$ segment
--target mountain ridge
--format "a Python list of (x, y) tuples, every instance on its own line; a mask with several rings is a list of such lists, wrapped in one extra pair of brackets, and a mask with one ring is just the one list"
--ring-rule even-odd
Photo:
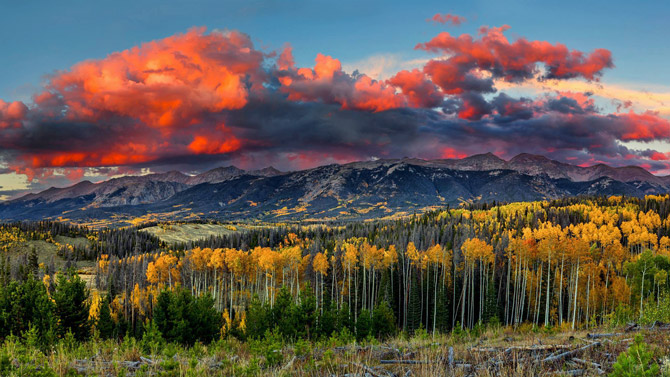
[(643, 168), (634, 166), (614, 167), (602, 164), (582, 167), (552, 160), (540, 155), (520, 154), (508, 160), (501, 159), (490, 152), (457, 159), (424, 160), (413, 158), (372, 160), (326, 165), (300, 171), (282, 172), (272, 167), (249, 171), (230, 166), (216, 168), (197, 175), (189, 175), (176, 171), (138, 176), (126, 176), (95, 183), (86, 180), (65, 188), (51, 188), (0, 204), (0, 219), (13, 220), (63, 217), (82, 221), (123, 217), (127, 218), (170, 213), (177, 217), (206, 217), (236, 219), (368, 218), (378, 216), (389, 216), (463, 202), (494, 201), (521, 201), (551, 199), (577, 195), (617, 195), (638, 196), (670, 192), (670, 176), (655, 176)]

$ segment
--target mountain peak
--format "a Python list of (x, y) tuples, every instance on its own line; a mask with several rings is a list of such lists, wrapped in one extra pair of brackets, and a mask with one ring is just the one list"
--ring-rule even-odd
[(249, 174), (267, 177), (275, 176), (283, 174), (284, 173), (280, 171), (272, 166), (269, 166), (264, 168), (248, 172)]
[(524, 161), (545, 162), (553, 161), (546, 157), (545, 156), (527, 153), (520, 153), (514, 157), (509, 161), (510, 163)]

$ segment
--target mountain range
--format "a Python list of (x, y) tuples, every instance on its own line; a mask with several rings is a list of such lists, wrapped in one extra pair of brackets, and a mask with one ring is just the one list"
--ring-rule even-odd
[(214, 218), (224, 220), (243, 220), (358, 219), (399, 215), (462, 202), (525, 201), (559, 198), (580, 195), (615, 195), (638, 196), (670, 192), (670, 176), (657, 176), (638, 166), (613, 167), (602, 164), (583, 167), (555, 161), (539, 155), (521, 154), (507, 161), (489, 153), (457, 159), (422, 160), (412, 158), (376, 160), (322, 166), (307, 170), (282, 172), (271, 167), (259, 170), (247, 171), (233, 166), (217, 168), (194, 176), (174, 171), (140, 176), (127, 176), (96, 183), (84, 181), (66, 188), (53, 188), (0, 203), (0, 220), (64, 219), (77, 222), (96, 222), (123, 223), (138, 218), (171, 220), (201, 218)]

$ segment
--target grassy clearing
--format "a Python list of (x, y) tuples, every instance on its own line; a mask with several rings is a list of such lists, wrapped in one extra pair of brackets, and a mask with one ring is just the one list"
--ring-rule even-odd
[[(58, 246), (52, 243), (41, 240), (30, 240), (16, 245), (9, 250), (9, 256), (12, 260), (24, 254), (29, 254), (33, 248), (36, 250), (39, 263), (49, 264), (53, 261), (56, 269), (60, 269), (68, 262), (58, 255)], [(71, 245), (79, 247), (83, 247), (88, 244), (87, 238), (75, 238), (60, 236), (56, 236), (54, 240), (63, 245)], [(83, 268), (91, 268), (95, 266), (95, 261), (85, 260), (81, 260), (72, 262), (78, 269)]]
[[(587, 376), (612, 372), (617, 356), (629, 347), (635, 334), (618, 328), (619, 335), (597, 340), (589, 339), (584, 331), (557, 333), (513, 330), (508, 328), (496, 328), (484, 331), (481, 335), (455, 334), (432, 336), (420, 331), (414, 337), (398, 337), (383, 343), (372, 340), (361, 343), (349, 342), (346, 337), (336, 336), (317, 342), (300, 341), (289, 343), (272, 336), (262, 341), (252, 340), (241, 342), (235, 339), (224, 339), (208, 345), (199, 344), (186, 348), (147, 336), (140, 340), (129, 338), (121, 342), (94, 340), (81, 344), (65, 339), (52, 348), (43, 352), (30, 345), (30, 339), (11, 338), (5, 341), (0, 352), (0, 372), (4, 376), (72, 376), (85, 375), (108, 376), (396, 376), (527, 376), (574, 375), (575, 371)], [(643, 330), (639, 332), (649, 346), (654, 362), (660, 365), (662, 375), (670, 376), (670, 361), (666, 357), (670, 352), (670, 331)], [(540, 362), (546, 356), (578, 348), (597, 341), (601, 344), (579, 354), (577, 359), (571, 358), (554, 362)], [(453, 348), (453, 364), (448, 360)], [(393, 365), (381, 360), (396, 360)], [(585, 364), (574, 360), (586, 360)]]
[(167, 223), (141, 229), (159, 238), (163, 241), (169, 244), (184, 243), (205, 239), (214, 236), (223, 236), (250, 229), (259, 226), (222, 224), (205, 224), (195, 223), (173, 224)]

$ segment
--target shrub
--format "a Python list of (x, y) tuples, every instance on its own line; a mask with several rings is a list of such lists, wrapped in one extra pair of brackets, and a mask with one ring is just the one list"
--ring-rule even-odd
[(614, 370), (609, 376), (613, 377), (655, 376), (659, 375), (659, 368), (658, 364), (652, 361), (652, 353), (647, 348), (649, 347), (643, 341), (642, 334), (637, 334), (633, 344), (627, 351), (622, 353), (618, 356), (617, 361), (613, 366)]

